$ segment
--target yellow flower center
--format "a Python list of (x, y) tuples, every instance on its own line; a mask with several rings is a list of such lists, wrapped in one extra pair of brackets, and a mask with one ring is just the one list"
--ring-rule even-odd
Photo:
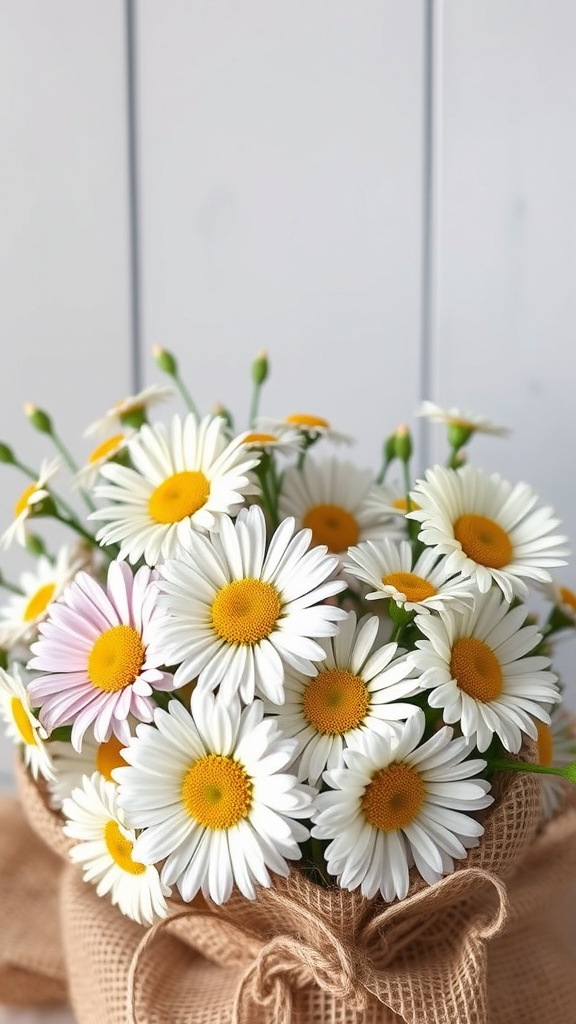
[(56, 590), (56, 583), (48, 583), (40, 587), (30, 598), (25, 608), (23, 615), (23, 621), (28, 622), (33, 621), (39, 618), (46, 610), (53, 598)]
[(126, 436), (122, 433), (118, 433), (105, 440), (94, 449), (89, 455), (87, 460), (88, 464), (93, 464), (105, 458), (111, 453), (117, 450), (124, 440)]
[(356, 727), (363, 721), (369, 706), (369, 698), (366, 686), (362, 678), (347, 670), (336, 668), (323, 671), (311, 680), (303, 696), (303, 710), (305, 718), (320, 734), (341, 735)]
[(560, 587), (560, 600), (562, 604), (566, 605), (572, 609), (572, 611), (576, 612), (576, 595), (573, 591), (568, 588), (564, 587)]
[(415, 820), (424, 802), (425, 790), (421, 775), (411, 766), (400, 763), (394, 763), (378, 771), (366, 789), (361, 805), (366, 819), (371, 826), (390, 833), (403, 828)]
[(343, 552), (358, 542), (359, 536), (359, 526), (353, 515), (347, 510), (340, 506), (329, 504), (320, 504), (310, 508), (303, 519), (303, 527), (311, 529), (313, 536), (312, 541), (313, 545), (326, 545), (329, 550), (336, 553)]
[(459, 517), (454, 524), (454, 538), (459, 541), (465, 554), (478, 564), (493, 568), (501, 568), (510, 563), (513, 549), (508, 535), (500, 525), (487, 517), (475, 514), (467, 514)]
[(12, 697), (11, 702), (11, 712), (14, 723), (24, 743), (31, 746), (38, 744), (33, 726), (21, 700), (16, 697)]
[(119, 625), (110, 628), (100, 635), (94, 645), (88, 659), (88, 674), (91, 681), (98, 689), (108, 692), (115, 692), (134, 682), (138, 675), (144, 661), (145, 651), (140, 635), (134, 627), (126, 625)]
[(192, 515), (203, 507), (210, 493), (210, 483), (202, 471), (184, 471), (175, 474), (165, 480), (154, 490), (149, 499), (149, 513), (156, 522), (165, 524), (178, 522)]
[(211, 614), (212, 625), (216, 633), (228, 643), (253, 645), (269, 636), (277, 622), (281, 612), (281, 603), (277, 591), (271, 584), (255, 578), (248, 577), (228, 583), (218, 592), (212, 605)]
[(452, 676), (457, 682), (458, 687), (474, 699), (485, 703), (495, 700), (503, 691), (503, 677), (500, 663), (493, 650), (477, 637), (463, 637), (456, 640), (452, 649), (450, 668)]
[(278, 440), (277, 436), (267, 433), (259, 433), (255, 432), (247, 435), (244, 440), (244, 444), (255, 445), (263, 445), (276, 443)]
[(14, 518), (18, 518), (28, 507), (30, 499), (38, 489), (38, 484), (35, 482), (25, 489), (20, 496), (17, 501), (14, 508)]
[[(408, 512), (408, 502), (406, 497), (398, 497), (392, 502), (392, 507), (404, 512)], [(410, 511), (417, 510), (421, 507), (416, 503), (417, 502), (412, 501), (410, 503)]]
[(124, 748), (125, 744), (114, 735), (107, 741), (99, 744), (96, 759), (96, 769), (109, 781), (113, 781), (112, 772), (116, 767), (126, 767), (126, 762), (119, 751)]
[(410, 572), (393, 572), (385, 575), (382, 579), (382, 583), (386, 586), (391, 586), (404, 595), (408, 601), (420, 602), (436, 594), (437, 590), (429, 581)]
[(106, 823), (104, 831), (104, 838), (109, 854), (115, 862), (123, 871), (133, 875), (140, 875), (146, 871), (145, 865), (132, 859), (133, 844), (122, 833), (116, 821), (111, 819)]
[(197, 760), (186, 773), (182, 786), (182, 797), (185, 809), (201, 826), (213, 830), (231, 829), (249, 814), (252, 797), (252, 782), (243, 766), (230, 758), (219, 754), (209, 754)]
[(305, 413), (294, 413), (286, 416), (286, 422), (304, 429), (313, 429), (318, 428), (329, 429), (330, 425), (327, 420), (321, 417)]
[(554, 745), (552, 732), (549, 726), (539, 721), (536, 721), (537, 733), (537, 750), (539, 763), (546, 766), (553, 765)]

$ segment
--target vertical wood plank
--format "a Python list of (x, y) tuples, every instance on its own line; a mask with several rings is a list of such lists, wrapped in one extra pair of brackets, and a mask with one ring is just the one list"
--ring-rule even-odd
[[(85, 426), (130, 390), (129, 282), (128, 278), (124, 4), (119, 0), (104, 5), (96, 0), (5, 0), (0, 6), (0, 165), (3, 173), (0, 194), (0, 330), (1, 346), (0, 399), (0, 440), (10, 444), (22, 460), (36, 468), (44, 457), (56, 454), (47, 438), (33, 432), (22, 410), (25, 400), (49, 411), (61, 435), (80, 461), (85, 459), (91, 444), (82, 437)], [(28, 482), (12, 467), (3, 465), (0, 492), (0, 533), (12, 519), (14, 502)], [(20, 548), (2, 555), (2, 570), (13, 579), (34, 563)], [(0, 771), (6, 771), (12, 753), (0, 740)], [(68, 480), (62, 474), (62, 494), (67, 494)]]
[(144, 360), (149, 378), (158, 379), (149, 352), (156, 343), (176, 352), (201, 409), (209, 412), (216, 400), (234, 409), (243, 428), (249, 402), (251, 360), (262, 347), (269, 351), (272, 370), (261, 412), (282, 415), (298, 409), (312, 410), (358, 438), (357, 460), (378, 467), (383, 437), (411, 415), (417, 400), (420, 322), (424, 16), (421, 0), (399, 4), (392, 0), (296, 0), (290, 3), (219, 0), (145, 0), (138, 7), (138, 38)]
[[(442, 175), (439, 188), (436, 346), (434, 355), (434, 400), (485, 414), (514, 431), (507, 441), (476, 438), (469, 454), (478, 463), (514, 481), (527, 480), (541, 496), (542, 504), (553, 504), (573, 542), (576, 535), (576, 497), (572, 477), (576, 412), (574, 401), (576, 297), (576, 206), (573, 201), (576, 163), (576, 7), (568, 0), (474, 0), (438, 5), (442, 12), (441, 125), (438, 160)], [(566, 662), (570, 699), (576, 706), (576, 677)], [(576, 586), (574, 566), (558, 572), (568, 586)], [(435, 428), (438, 454), (443, 440), (440, 428)]]

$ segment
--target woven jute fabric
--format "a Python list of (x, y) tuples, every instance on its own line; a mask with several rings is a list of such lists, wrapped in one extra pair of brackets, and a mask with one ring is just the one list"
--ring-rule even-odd
[(131, 922), (86, 884), (68, 856), (69, 843), (61, 832), (59, 816), (49, 809), (41, 789), (18, 767), (20, 804), (6, 802), (0, 844), (0, 904), (2, 912), (2, 941), (0, 945), (0, 1002), (22, 1002), (22, 976), (39, 979), (28, 986), (27, 1001), (54, 999), (43, 985), (66, 987), (79, 1024), (497, 1024), (569, 1024), (576, 1019), (576, 956), (557, 912), (576, 885), (576, 802), (571, 800), (545, 828), (539, 831), (539, 783), (535, 775), (501, 775), (494, 805), (484, 814), (485, 836), (456, 871), (430, 888), (415, 876), (406, 900), (390, 905), (336, 888), (319, 888), (294, 869), (286, 879), (278, 878), (252, 902), (235, 895), (220, 909), (197, 898), (190, 906), (172, 899), (169, 918), (148, 929)]

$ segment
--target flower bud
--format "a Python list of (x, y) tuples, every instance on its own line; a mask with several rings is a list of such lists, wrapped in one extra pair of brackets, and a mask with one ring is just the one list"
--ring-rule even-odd
[(4, 443), (0, 442), (0, 462), (3, 463), (13, 464), (15, 462), (15, 458), (13, 453), (11, 449)]
[(173, 377), (177, 376), (178, 370), (178, 365), (174, 356), (169, 352), (159, 346), (153, 346), (153, 353), (157, 366), (165, 373)]
[(395, 454), (402, 462), (407, 463), (412, 455), (413, 447), (410, 433), (406, 425), (402, 424), (396, 430), (394, 435), (394, 448)]
[(34, 428), (40, 432), (52, 435), (52, 423), (50, 418), (47, 414), (30, 403), (26, 403), (24, 407), (25, 412)]
[(252, 365), (252, 379), (257, 386), (260, 386), (264, 383), (268, 376), (269, 367), (266, 350), (262, 350), (255, 359)]
[(450, 422), (447, 427), (448, 441), (451, 448), (457, 451), (466, 444), (474, 432), (474, 428), (466, 424), (454, 422)]

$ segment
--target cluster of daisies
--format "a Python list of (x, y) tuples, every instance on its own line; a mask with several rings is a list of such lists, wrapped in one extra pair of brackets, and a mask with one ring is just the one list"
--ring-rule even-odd
[[(505, 433), (487, 420), (425, 403), (418, 412), (447, 426), (448, 458), (415, 480), (411, 473), (412, 445), (408, 428), (399, 426), (383, 444), (383, 464), (376, 473), (340, 456), (347, 439), (319, 416), (295, 414), (276, 420), (258, 416), (260, 393), (269, 369), (264, 353), (254, 361), (252, 407), (247, 431), (238, 432), (227, 409), (201, 416), (170, 352), (155, 350), (157, 365), (172, 381), (123, 400), (86, 432), (107, 434), (79, 468), (44, 411), (28, 406), (28, 419), (57, 449), (59, 457), (31, 471), (7, 445), (0, 445), (0, 459), (26, 475), (28, 483), (0, 540), (3, 549), (18, 542), (36, 561), (17, 584), (0, 577), (9, 599), (0, 610), (0, 711), (32, 774), (46, 789), (86, 880), (138, 923), (150, 923), (168, 914), (168, 897), (190, 901), (199, 893), (221, 905), (236, 887), (249, 900), (295, 862), (319, 884), (335, 884), (389, 901), (404, 898), (415, 874), (433, 885), (480, 842), (496, 769), (520, 767), (516, 756), (527, 739), (537, 743), (544, 821), (561, 806), (576, 748), (571, 718), (562, 708), (560, 680), (551, 669), (550, 640), (576, 626), (576, 595), (556, 583), (548, 570), (564, 564), (567, 548), (556, 519), (525, 483), (512, 484), (467, 463), (463, 447), (476, 432)], [(64, 525), (73, 539), (52, 555), (34, 528), (48, 517)], [(166, 422), (149, 418), (155, 403), (177, 397), (186, 408)], [(539, 628), (527, 600), (536, 591), (547, 605), (547, 619)], [(61, 471), (73, 476), (73, 501), (63, 499), (56, 482)]]

